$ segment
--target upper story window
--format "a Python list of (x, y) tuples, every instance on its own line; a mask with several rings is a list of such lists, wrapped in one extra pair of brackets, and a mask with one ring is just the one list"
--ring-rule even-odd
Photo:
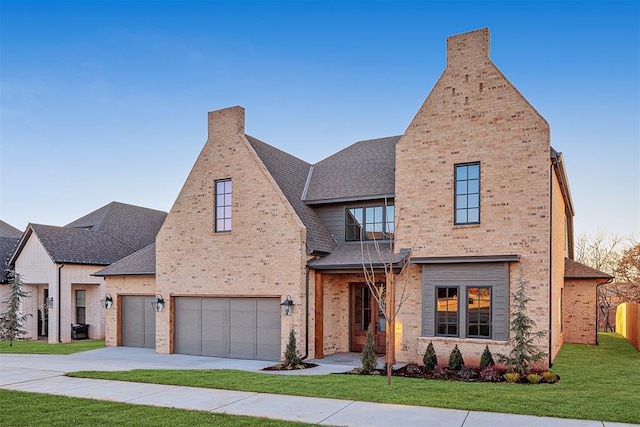
[(455, 224), (475, 224), (480, 223), (480, 162), (475, 163), (461, 164), (455, 166)]
[(231, 179), (225, 179), (216, 181), (216, 193), (215, 197), (216, 209), (216, 213), (215, 232), (227, 232), (231, 231), (232, 203), (232, 183)]
[(393, 238), (395, 217), (393, 204), (385, 206), (359, 207), (346, 209), (346, 218), (345, 241), (374, 240), (385, 240)]

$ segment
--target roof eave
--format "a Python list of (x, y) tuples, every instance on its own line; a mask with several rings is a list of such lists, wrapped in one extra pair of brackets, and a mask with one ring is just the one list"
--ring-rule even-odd
[(342, 203), (351, 202), (372, 200), (389, 199), (394, 199), (395, 194), (391, 193), (392, 194), (385, 194), (369, 195), (349, 197), (335, 198), (326, 199), (306, 200), (302, 200), (308, 205), (314, 205), (336, 203)]

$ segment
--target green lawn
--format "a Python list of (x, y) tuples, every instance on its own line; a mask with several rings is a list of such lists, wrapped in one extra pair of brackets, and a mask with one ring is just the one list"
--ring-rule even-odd
[(104, 340), (82, 340), (69, 343), (48, 344), (46, 341), (14, 341), (11, 347), (8, 341), (0, 341), (0, 353), (33, 354), (58, 354), (65, 355), (104, 347)]
[(386, 378), (373, 376), (335, 375), (311, 376), (284, 376), (240, 371), (218, 370), (187, 371), (181, 370), (139, 370), (127, 372), (81, 372), (68, 375), (75, 376), (235, 390), (320, 397), (485, 411), (621, 422), (640, 423), (640, 354), (621, 336), (614, 334), (600, 334), (600, 346), (565, 344), (557, 358), (553, 368), (561, 377), (561, 381), (555, 384), (528, 385), (524, 384), (451, 382), (394, 377), (391, 386), (386, 386)]
[(34, 393), (4, 390), (0, 389), (0, 402), (2, 402), (2, 426), (98, 426), (102, 425), (119, 426), (198, 426), (205, 425), (228, 426), (307, 426), (307, 424), (221, 414), (214, 414), (207, 412), (137, 405)]

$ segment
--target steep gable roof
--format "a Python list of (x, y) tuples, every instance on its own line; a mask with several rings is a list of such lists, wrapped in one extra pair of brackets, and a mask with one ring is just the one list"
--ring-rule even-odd
[(16, 248), (20, 239), (19, 238), (9, 237), (0, 236), (0, 283), (7, 283), (8, 279), (6, 270), (10, 267), (10, 259)]
[(0, 237), (16, 238), (20, 238), (22, 232), (16, 228), (1, 220), (0, 221)]
[(31, 235), (35, 234), (54, 263), (59, 263), (102, 265), (109, 265), (155, 242), (155, 238), (167, 214), (161, 211), (115, 202), (113, 202), (82, 217), (63, 227), (35, 224), (29, 224), (9, 262), (13, 264)]
[(395, 193), (395, 148), (400, 136), (394, 136), (376, 139), (360, 141), (317, 163), (313, 168), (304, 200), (308, 204), (393, 197)]
[(156, 271), (156, 245), (154, 243), (118, 261), (93, 274), (93, 276), (112, 276), (135, 275), (155, 275)]
[(90, 230), (34, 224), (30, 224), (21, 244), (21, 249), (31, 235), (35, 234), (51, 258), (54, 263), (88, 264), (95, 265), (108, 265), (132, 253), (132, 248), (106, 233), (94, 232)]
[(156, 236), (168, 213), (162, 211), (116, 202), (112, 202), (66, 225), (65, 228), (72, 228), (89, 230), (95, 232), (103, 232), (129, 246), (133, 251), (141, 249), (155, 241)]
[(300, 219), (307, 229), (307, 253), (328, 253), (334, 248), (335, 242), (326, 226), (315, 211), (303, 202), (302, 196), (311, 166), (302, 160), (246, 134), (247, 139), (269, 172), (280, 188)]
[(613, 276), (568, 258), (565, 258), (565, 271), (564, 275), (565, 279), (597, 279), (610, 280), (614, 278)]

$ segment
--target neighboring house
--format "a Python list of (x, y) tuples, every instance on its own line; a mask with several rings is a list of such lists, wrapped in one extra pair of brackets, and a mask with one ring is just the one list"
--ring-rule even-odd
[[(0, 285), (3, 284), (8, 283), (7, 271), (9, 268), (9, 261), (17, 245), (22, 233), (21, 231), (1, 220), (0, 221)], [(2, 287), (0, 287), (0, 302), (6, 298), (6, 293)], [(4, 311), (1, 307), (0, 312)]]
[[(272, 360), (281, 360), (290, 330), (294, 329), (304, 356), (319, 358), (336, 352), (361, 351), (368, 325), (374, 326), (377, 351), (384, 352), (384, 324), (381, 313), (364, 282), (362, 252), (378, 241), (385, 250), (396, 239), (391, 261), (397, 269), (409, 262), (399, 286), (410, 295), (399, 312), (395, 330), (398, 361), (420, 361), (429, 341), (433, 341), (439, 356), (445, 359), (456, 343), (469, 363), (477, 362), (486, 344), (495, 352), (506, 352), (510, 320), (510, 293), (520, 278), (526, 280), (532, 300), (528, 308), (539, 329), (551, 332), (539, 345), (554, 358), (566, 337), (579, 341), (596, 331), (578, 322), (565, 321), (572, 315), (565, 286), (565, 259), (573, 257), (573, 208), (562, 155), (551, 148), (549, 126), (489, 59), (489, 30), (483, 29), (450, 37), (447, 41), (447, 67), (403, 135), (358, 142), (313, 166), (246, 134), (244, 108), (234, 107), (208, 113), (208, 139), (156, 238), (155, 255), (151, 246), (95, 274), (106, 277), (107, 290), (116, 302), (106, 315), (107, 345), (155, 346), (157, 352)], [(583, 293), (571, 292), (571, 297), (593, 305), (596, 285), (605, 279), (579, 273)], [(156, 315), (148, 310), (155, 295), (163, 299), (165, 308)], [(280, 315), (281, 304), (289, 297), (295, 305), (290, 316)], [(372, 265), (379, 270), (385, 260), (373, 258)]]
[(101, 299), (105, 297), (104, 280), (91, 274), (153, 243), (156, 235), (166, 216), (165, 212), (113, 202), (63, 227), (34, 224), (29, 224), (9, 262), (22, 277), (27, 289), (31, 294), (23, 303), (24, 312), (30, 314), (25, 326), (30, 338), (47, 337), (49, 343), (70, 342), (72, 338), (72, 324), (89, 324), (89, 338), (96, 339), (104, 338), (104, 311), (101, 306)]

